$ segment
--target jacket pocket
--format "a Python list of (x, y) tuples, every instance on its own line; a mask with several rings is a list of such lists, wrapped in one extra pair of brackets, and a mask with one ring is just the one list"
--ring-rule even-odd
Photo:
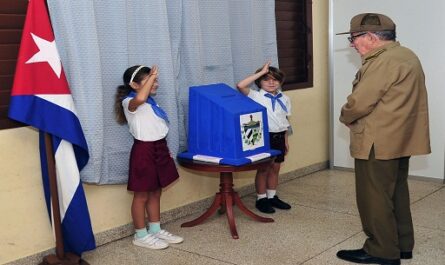
[(350, 129), (350, 152), (354, 154), (360, 152), (362, 146), (364, 135), (364, 126), (363, 122), (356, 122), (353, 124), (351, 124)]

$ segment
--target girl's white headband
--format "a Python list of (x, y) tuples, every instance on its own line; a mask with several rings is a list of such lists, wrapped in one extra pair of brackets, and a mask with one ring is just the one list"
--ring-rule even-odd
[(138, 67), (133, 73), (130, 79), (129, 83), (130, 85), (132, 81), (133, 83), (133, 80), (136, 75), (140, 70), (141, 69), (146, 66), (142, 65)]

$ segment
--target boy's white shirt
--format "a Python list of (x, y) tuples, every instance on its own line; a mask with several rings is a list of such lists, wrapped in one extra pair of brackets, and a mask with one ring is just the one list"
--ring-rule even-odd
[(261, 89), (258, 91), (250, 89), (249, 94), (247, 96), (263, 106), (266, 107), (268, 119), (269, 131), (275, 133), (280, 132), (287, 131), (290, 124), (287, 118), (291, 115), (291, 103), (289, 97), (282, 93), (282, 97), (279, 99), (283, 102), (287, 109), (287, 113), (277, 102), (275, 105), (275, 110), (273, 112), (271, 99), (264, 96), (267, 92), (265, 90)]

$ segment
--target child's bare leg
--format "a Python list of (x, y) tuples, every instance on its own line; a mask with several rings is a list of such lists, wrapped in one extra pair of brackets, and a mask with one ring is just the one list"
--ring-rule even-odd
[[(163, 241), (159, 239), (153, 235), (149, 235), (146, 227), (145, 220), (145, 213), (146, 211), (159, 220), (159, 210), (157, 210), (158, 214), (156, 216), (156, 208), (154, 209), (148, 208), (151, 206), (150, 200), (153, 195), (149, 192), (135, 192), (132, 205), (132, 215), (135, 228), (136, 232), (135, 237), (133, 240), (133, 244), (139, 246), (152, 249), (163, 249), (169, 247), (168, 243)], [(152, 201), (156, 200), (151, 200)]]
[(260, 167), (257, 171), (256, 177), (255, 180), (255, 184), (257, 195), (257, 199), (255, 205), (258, 210), (264, 213), (273, 213), (275, 212), (267, 198), (266, 192), (267, 184), (267, 179), (273, 163), (269, 163), (271, 164), (264, 165)]
[(182, 237), (174, 235), (165, 230), (161, 229), (160, 218), (160, 205), (161, 189), (155, 190), (157, 191), (148, 192), (149, 199), (146, 208), (147, 212), (149, 216), (149, 233), (162, 240), (168, 243), (172, 243), (172, 244), (184, 242)]
[(278, 179), (280, 168), (281, 163), (276, 163), (274, 162), (268, 172), (267, 181), (267, 189), (270, 190), (276, 190), (278, 185)]
[(147, 203), (148, 199), (148, 194), (145, 192), (134, 192), (133, 203), (132, 201), (131, 211), (133, 222), (135, 229), (138, 229), (145, 228), (145, 207)]
[(267, 178), (268, 174), (271, 164), (266, 164), (268, 165), (264, 165), (259, 168), (258, 168), (255, 179), (255, 185), (257, 194), (264, 194), (266, 193), (267, 183)]
[(267, 171), (262, 170), (258, 169), (255, 178), (255, 185), (257, 194), (262, 194), (266, 192), (266, 185)]
[(160, 220), (160, 205), (161, 189), (157, 189), (159, 190), (151, 191), (147, 192), (148, 200), (146, 204), (146, 209), (148, 216), (149, 223), (150, 222), (159, 222)]
[(275, 194), (277, 193), (278, 179), (280, 168), (281, 163), (273, 163), (267, 179), (267, 191), (266, 189), (267, 197), (270, 202), (272, 207), (280, 209), (284, 209), (288, 210), (292, 207), (287, 203), (278, 198), (279, 197)]

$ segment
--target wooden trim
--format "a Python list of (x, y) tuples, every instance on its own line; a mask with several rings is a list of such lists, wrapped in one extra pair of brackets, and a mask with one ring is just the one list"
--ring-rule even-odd
[(0, 44), (0, 60), (16, 60), (18, 56), (19, 44)]
[(16, 59), (12, 59), (14, 60), (0, 60), (0, 75), (13, 75), (15, 71), (16, 61)]
[(283, 90), (290, 90), (295, 89), (308, 88), (313, 86), (313, 68), (312, 25), (312, 0), (275, 0), (275, 6), (277, 35), (278, 57), (280, 69), (287, 75), (283, 86)]
[(22, 29), (0, 29), (0, 44), (20, 44), (21, 41)]
[(3, 29), (22, 29), (24, 25), (25, 16), (27, 15), (23, 14), (0, 14), (0, 28)]
[(1, 106), (0, 108), (0, 113), (6, 113), (5, 115), (0, 114), (1, 118), (0, 119), (0, 129), (8, 129), (22, 127), (28, 126), (28, 125), (12, 120), (6, 117), (7, 116), (7, 108), (5, 111)]
[(10, 91), (11, 88), (13, 83), (13, 76), (11, 75), (0, 75), (0, 91)]
[(308, 28), (309, 29), (307, 33), (307, 47), (308, 63), (307, 68), (308, 66), (308, 79), (306, 88), (307, 87), (313, 87), (313, 31), (312, 10), (312, 0), (305, 0), (306, 2), (306, 20)]
[(25, 124), (11, 120), (8, 117), (11, 89), (12, 89), (15, 70), (21, 39), (22, 31), (25, 21), (28, 3), (28, 0), (0, 0), (0, 129), (7, 129), (26, 126)]
[(3, 14), (26, 14), (27, 7), (28, 3), (28, 0), (0, 0), (0, 12)]

